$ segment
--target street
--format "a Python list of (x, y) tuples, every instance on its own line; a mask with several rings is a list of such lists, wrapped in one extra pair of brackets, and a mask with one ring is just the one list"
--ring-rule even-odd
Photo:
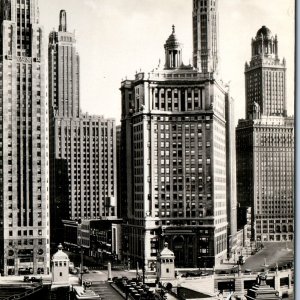
[[(86, 274), (83, 274), (83, 281), (90, 281), (103, 282), (108, 280), (108, 272), (107, 270), (103, 270), (99, 271), (97, 270), (93, 270)], [(125, 276), (129, 278), (130, 279), (134, 277), (136, 277), (136, 272), (135, 270), (125, 271), (117, 270), (119, 271), (112, 271), (112, 278), (115, 277), (121, 277)], [(78, 274), (77, 277), (78, 279)]]
[(93, 290), (96, 294), (100, 295), (103, 300), (113, 300), (111, 299), (118, 300), (123, 300), (123, 298), (117, 291), (113, 289), (109, 283), (105, 282), (93, 282), (91, 287), (89, 289)]

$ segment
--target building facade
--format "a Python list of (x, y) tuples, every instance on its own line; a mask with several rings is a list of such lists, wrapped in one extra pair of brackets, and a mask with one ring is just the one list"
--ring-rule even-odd
[(218, 71), (219, 44), (218, 31), (218, 0), (194, 0), (193, 3), (193, 66), (201, 72), (205, 73), (210, 72), (214, 72)]
[(95, 116), (81, 113), (80, 108), (79, 86), (80, 76), (79, 57), (76, 51), (76, 42), (74, 33), (67, 32), (67, 17), (65, 11), (60, 11), (60, 23), (58, 32), (51, 32), (49, 38), (49, 110), (51, 115), (50, 122), (50, 138), (52, 146), (50, 151), (52, 175), (51, 179), (51, 191), (52, 217), (56, 228), (53, 232), (53, 242), (61, 242), (63, 227), (63, 223), (57, 224), (61, 219), (78, 221), (86, 219), (98, 219), (102, 217), (116, 217), (117, 213), (116, 202), (116, 128), (114, 119), (106, 119), (102, 116)]
[[(210, 17), (217, 21), (217, 1), (194, 1), (194, 66), (182, 64), (182, 47), (176, 36), (174, 26), (165, 46), (165, 64), (148, 73), (139, 72), (133, 80), (126, 80), (121, 83), (122, 105), (121, 134), (121, 176), (122, 180), (121, 197), (124, 221), (123, 228), (123, 255), (135, 264), (152, 269), (158, 254), (166, 241), (176, 256), (175, 263), (177, 267), (212, 267), (227, 257), (227, 231), (228, 221), (227, 217), (226, 134), (226, 101), (230, 99), (227, 89), (219, 78), (217, 72), (217, 23), (209, 22)], [(209, 31), (206, 42), (199, 37)]]
[(235, 137), (234, 110), (235, 101), (230, 95), (230, 90), (228, 90), (225, 101), (226, 127), (226, 180), (227, 194), (226, 192), (227, 200), (227, 204), (226, 208), (227, 210), (228, 232), (227, 257), (232, 257), (237, 250), (238, 244), (237, 217), (237, 197), (236, 174), (236, 141)]
[(39, 17), (37, 1), (33, 0), (0, 0), (0, 20), (1, 24), (0, 43), (0, 163), (0, 261), (1, 273), (5, 275), (15, 275), (27, 273), (49, 273), (50, 262), (49, 235), (49, 182), (48, 157), (49, 153), (48, 144), (48, 116), (46, 90), (45, 57), (43, 41), (44, 33), (39, 24)]
[[(245, 211), (247, 207), (251, 207), (252, 218), (251, 227), (252, 241), (278, 241), (293, 240), (294, 225), (293, 221), (294, 216), (294, 117), (287, 117), (286, 104), (286, 67), (285, 60), (280, 60), (278, 56), (278, 43), (277, 36), (273, 36), (271, 32), (267, 27), (263, 26), (252, 41), (252, 57), (250, 63), (246, 63), (245, 70), (246, 92), (246, 120), (240, 120), (236, 130), (237, 148), (237, 156), (238, 200), (240, 209)], [(241, 219), (240, 226), (244, 225)]]

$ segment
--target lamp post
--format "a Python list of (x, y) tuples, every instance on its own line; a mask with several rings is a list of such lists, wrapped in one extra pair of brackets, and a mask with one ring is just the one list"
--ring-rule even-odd
[(82, 281), (83, 277), (83, 254), (82, 237), (82, 227), (81, 229), (82, 225), (80, 224), (79, 223), (78, 228), (79, 232), (78, 239), (80, 243), (80, 251), (81, 255), (80, 272), (80, 282), (82, 285), (83, 279)]
[(231, 278), (230, 280), (229, 287), (229, 291), (230, 293), (234, 291), (233, 284), (234, 282)]
[(143, 266), (142, 273), (142, 281), (144, 285), (145, 283), (145, 266), (146, 268), (145, 263), (145, 247), (143, 250), (143, 264), (142, 268)]

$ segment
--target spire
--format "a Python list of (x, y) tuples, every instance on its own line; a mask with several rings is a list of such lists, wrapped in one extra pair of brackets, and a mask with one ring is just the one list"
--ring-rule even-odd
[(67, 19), (66, 12), (65, 10), (61, 10), (60, 13), (60, 18), (59, 31), (66, 32), (67, 30)]
[(166, 69), (170, 69), (179, 68), (182, 64), (182, 46), (180, 42), (178, 40), (175, 34), (175, 27), (176, 26), (172, 25), (172, 32), (168, 39), (167, 40), (164, 46), (165, 50), (165, 59), (166, 59), (165, 63), (165, 67)]

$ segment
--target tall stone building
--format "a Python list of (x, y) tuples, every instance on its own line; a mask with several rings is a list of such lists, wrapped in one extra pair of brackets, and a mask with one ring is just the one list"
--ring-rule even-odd
[[(287, 117), (286, 104), (286, 61), (279, 59), (278, 50), (278, 40), (267, 27), (263, 26), (252, 41), (252, 57), (250, 63), (246, 63), (245, 70), (246, 94), (246, 119), (240, 120), (236, 130), (237, 148), (237, 173), (238, 201), (241, 210), (246, 211), (247, 207), (251, 207), (252, 216), (251, 231), (252, 241), (279, 241), (292, 240), (294, 228), (293, 220), (294, 216), (294, 118)], [(238, 225), (243, 226), (246, 221), (240, 217)]]
[(51, 163), (51, 196), (53, 228), (52, 237), (54, 242), (61, 242), (63, 226), (61, 220), (68, 220), (79, 221), (84, 219), (115, 218), (117, 213), (115, 200), (116, 194), (116, 128), (114, 119), (106, 119), (102, 116), (96, 116), (80, 113), (80, 74), (79, 57), (76, 51), (76, 45), (75, 34), (67, 31), (67, 17), (66, 12), (62, 10), (60, 14), (59, 32), (51, 32), (49, 38), (49, 111), (51, 116), (50, 121), (50, 138), (52, 147), (50, 151)]
[(49, 186), (48, 153), (48, 116), (45, 77), (45, 54), (43, 48), (44, 33), (39, 24), (39, 17), (37, 1), (33, 0), (0, 0), (0, 20), (1, 24), (0, 39), (0, 187), (0, 264), (1, 272), (5, 275), (13, 275), (28, 273), (49, 273), (49, 197), (48, 192)]
[(117, 208), (118, 216), (121, 220), (122, 216), (122, 210), (121, 191), (122, 180), (121, 171), (121, 125), (117, 125), (116, 128), (116, 158), (117, 178)]
[(166, 241), (175, 254), (175, 265), (183, 267), (212, 267), (226, 257), (227, 249), (227, 233), (228, 221), (227, 217), (226, 136), (226, 114), (230, 117), (230, 109), (226, 112), (226, 101), (230, 99), (227, 88), (218, 77), (218, 18), (217, 1), (195, 1), (193, 14), (194, 50), (194, 66), (182, 64), (182, 46), (176, 36), (174, 27), (164, 46), (165, 50), (165, 64), (148, 73), (137, 73), (134, 80), (124, 80), (121, 85), (122, 108), (121, 127), (121, 176), (122, 180), (121, 195), (124, 222), (123, 227), (123, 256), (134, 264), (138, 262), (147, 269), (153, 268), (158, 254)]
[(234, 109), (235, 100), (230, 96), (230, 91), (228, 91), (225, 101), (226, 125), (226, 178), (227, 194), (226, 192), (227, 200), (227, 210), (228, 232), (228, 243), (227, 247), (228, 253), (227, 252), (228, 257), (232, 257), (237, 247), (238, 242), (237, 237), (237, 200), (236, 165), (236, 144), (234, 114), (235, 110)]
[(219, 40), (218, 37), (218, 0), (194, 0), (193, 3), (193, 66), (197, 68), (201, 72), (205, 73), (210, 72), (216, 72), (218, 69), (219, 48), (218, 45)]

